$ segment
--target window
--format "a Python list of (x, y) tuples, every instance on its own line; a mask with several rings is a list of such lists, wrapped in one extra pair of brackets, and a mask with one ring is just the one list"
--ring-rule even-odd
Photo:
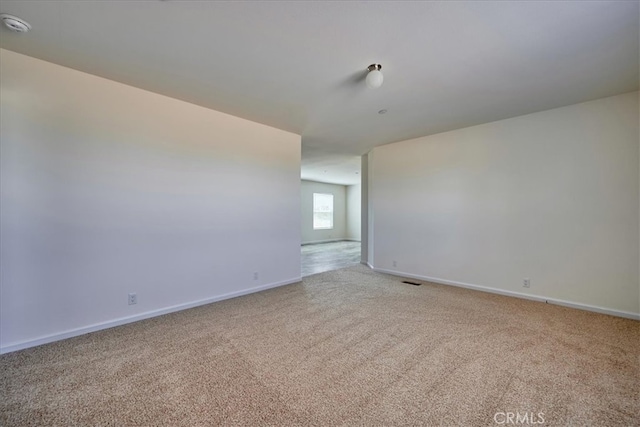
[(313, 193), (313, 229), (333, 229), (333, 195), (331, 194)]

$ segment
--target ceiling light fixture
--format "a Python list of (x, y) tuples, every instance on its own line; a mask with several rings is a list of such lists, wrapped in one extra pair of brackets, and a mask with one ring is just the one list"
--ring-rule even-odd
[(22, 19), (12, 15), (6, 14), (0, 14), (0, 18), (7, 28), (11, 31), (21, 33), (25, 33), (31, 29), (31, 25)]
[(379, 64), (373, 64), (368, 67), (368, 73), (366, 77), (366, 81), (367, 85), (371, 88), (378, 88), (382, 85), (383, 81), (383, 75), (381, 71), (382, 66)]

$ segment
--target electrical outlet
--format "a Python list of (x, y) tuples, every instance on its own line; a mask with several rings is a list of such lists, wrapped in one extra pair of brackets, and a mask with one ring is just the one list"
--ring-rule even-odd
[(530, 288), (530, 279), (526, 278), (523, 281), (523, 287), (528, 288)]
[(397, 261), (394, 260), (392, 263), (393, 265), (393, 267), (397, 267)]
[(129, 293), (128, 296), (128, 303), (129, 305), (133, 305), (137, 304), (137, 294), (135, 293)]
[(253, 277), (254, 280), (258, 280), (259, 278), (259, 274), (258, 272), (254, 272)]

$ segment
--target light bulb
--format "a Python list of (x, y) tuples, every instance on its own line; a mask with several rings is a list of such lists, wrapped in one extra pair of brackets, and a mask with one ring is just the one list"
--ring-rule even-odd
[(368, 73), (366, 79), (366, 84), (371, 88), (378, 88), (382, 85), (383, 81), (383, 75), (381, 71), (377, 70), (373, 70)]
[(371, 88), (378, 88), (382, 85), (383, 81), (383, 75), (381, 71), (382, 66), (379, 64), (372, 64), (367, 68), (369, 72), (366, 77), (366, 84)]

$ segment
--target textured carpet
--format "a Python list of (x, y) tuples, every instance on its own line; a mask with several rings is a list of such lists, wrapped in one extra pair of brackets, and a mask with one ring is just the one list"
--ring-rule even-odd
[(304, 282), (0, 356), (0, 426), (58, 425), (171, 426), (240, 425), (464, 425), (475, 426), (505, 424), (509, 412), (538, 425), (613, 426), (638, 425), (640, 418), (640, 322), (545, 304), (429, 283), (418, 287), (401, 283), (401, 279), (376, 273), (360, 265), (307, 277)]

